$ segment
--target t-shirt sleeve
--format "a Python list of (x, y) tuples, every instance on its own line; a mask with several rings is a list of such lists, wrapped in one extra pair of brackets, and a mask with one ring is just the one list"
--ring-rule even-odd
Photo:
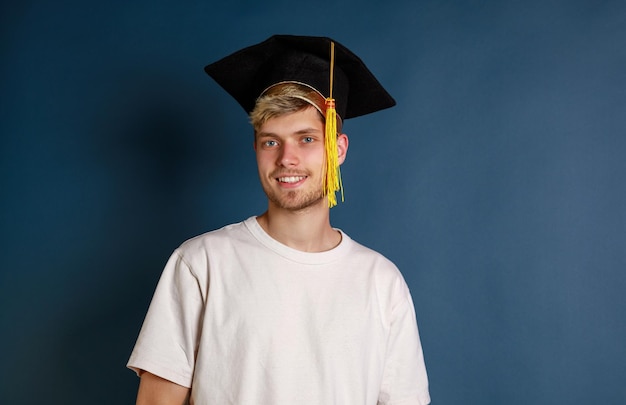
[(142, 370), (146, 371), (186, 387), (191, 387), (201, 326), (201, 320), (204, 308), (204, 301), (201, 287), (196, 276), (191, 268), (184, 260), (179, 251), (175, 251), (167, 263), (159, 281), (136, 343), (126, 366), (140, 374)]
[(425, 405), (431, 403), (428, 388), (428, 381), (412, 298), (404, 280), (399, 280), (396, 284), (396, 301), (392, 308), (390, 330), (383, 378), (378, 405)]

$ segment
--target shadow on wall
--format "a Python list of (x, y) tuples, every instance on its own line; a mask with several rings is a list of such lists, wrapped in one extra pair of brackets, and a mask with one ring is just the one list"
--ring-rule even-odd
[[(45, 273), (50, 282), (33, 292), (30, 306), (38, 308), (21, 332), (28, 340), (28, 352), (8, 353), (7, 364), (14, 364), (4, 395), (6, 403), (21, 403), (26, 395), (34, 403), (75, 403), (109, 404), (134, 402), (138, 382), (125, 367), (162, 268), (171, 251), (186, 238), (223, 223), (224, 212), (202, 196), (205, 191), (214, 187), (226, 160), (235, 159), (227, 153), (229, 138), (210, 138), (209, 133), (224, 133), (222, 112), (212, 105), (208, 87), (195, 86), (155, 74), (149, 77), (144, 72), (111, 79), (115, 82), (90, 121), (90, 132), (79, 136), (90, 138), (82, 157), (66, 157), (77, 178), (65, 180), (77, 184), (82, 195), (75, 208), (84, 218), (79, 228), (65, 231), (82, 233), (78, 246), (65, 246), (57, 242)], [(31, 389), (35, 380), (37, 389)]]

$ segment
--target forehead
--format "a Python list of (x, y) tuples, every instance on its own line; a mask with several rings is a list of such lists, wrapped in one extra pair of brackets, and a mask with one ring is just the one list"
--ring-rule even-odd
[(313, 106), (305, 109), (291, 113), (287, 113), (270, 118), (263, 123), (256, 132), (257, 136), (280, 135), (285, 135), (301, 133), (313, 133), (315, 132), (324, 134), (324, 118)]

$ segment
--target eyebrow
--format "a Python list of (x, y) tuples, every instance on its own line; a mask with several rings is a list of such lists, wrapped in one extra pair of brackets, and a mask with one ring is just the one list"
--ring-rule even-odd
[[(323, 134), (324, 131), (311, 127), (307, 127), (299, 130), (293, 133), (293, 135), (319, 134)], [(257, 138), (268, 137), (273, 137), (278, 136), (277, 134), (270, 132), (259, 132), (256, 134)]]

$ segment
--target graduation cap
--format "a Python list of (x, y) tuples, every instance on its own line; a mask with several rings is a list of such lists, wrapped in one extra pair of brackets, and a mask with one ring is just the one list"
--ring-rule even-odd
[(319, 110), (326, 120), (326, 134), (325, 138), (327, 162), (324, 186), (325, 193), (329, 198), (329, 207), (336, 205), (335, 192), (341, 189), (343, 197), (336, 147), (337, 120), (341, 126), (342, 119), (347, 119), (375, 112), (395, 105), (395, 101), (374, 76), (359, 57), (338, 42), (326, 37), (275, 35), (260, 43), (243, 49), (205, 67), (205, 71), (237, 101), (248, 114), (254, 109), (257, 99), (274, 87), (284, 83), (298, 83), (314, 90), (307, 101)]

